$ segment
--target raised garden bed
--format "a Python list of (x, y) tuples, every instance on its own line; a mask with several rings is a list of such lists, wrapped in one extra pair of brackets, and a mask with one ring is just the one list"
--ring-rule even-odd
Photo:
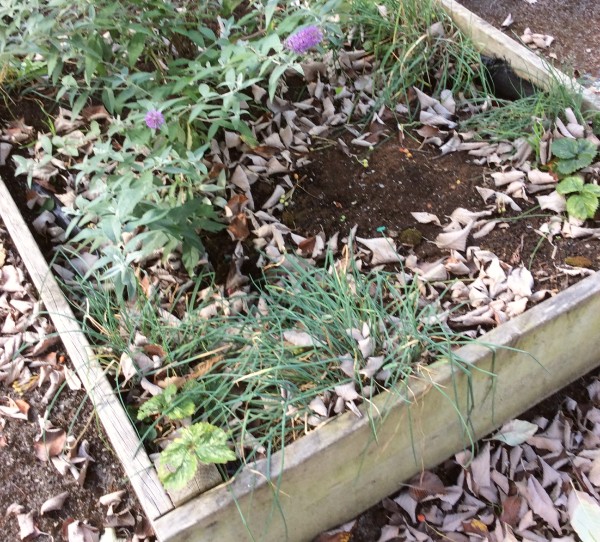
[(359, 420), (353, 413), (346, 413), (275, 454), (270, 462), (261, 461), (239, 474), (232, 483), (214, 488), (175, 507), (159, 483), (152, 467), (126, 415), (93, 357), (64, 297), (57, 286), (5, 186), (0, 183), (0, 211), (26, 263), (70, 354), (142, 505), (161, 541), (250, 540), (308, 540), (325, 529), (345, 521), (397, 489), (400, 484), (424, 468), (432, 467), (470, 443), (463, 424), (468, 418), (474, 439), (484, 435), (598, 365), (596, 331), (600, 322), (600, 278), (597, 273), (485, 335), (480, 345), (466, 346), (456, 354), (472, 366), (470, 379), (459, 367), (440, 362), (422, 370), (419, 378), (412, 378), (404, 392), (379, 395)]
[[(336, 418), (274, 455), (269, 462), (262, 460), (244, 469), (232, 482), (196, 496), (197, 488), (170, 498), (161, 487), (152, 466), (124, 412), (92, 354), (88, 344), (19, 215), (5, 187), (0, 185), (0, 210), (32, 276), (94, 403), (143, 507), (154, 525), (159, 540), (307, 540), (330, 526), (338, 524), (378, 501), (424, 467), (431, 467), (479, 437), (595, 367), (599, 362), (595, 337), (600, 311), (600, 281), (596, 274), (485, 335), (478, 344), (463, 348), (456, 354), (471, 365), (470, 378), (460, 367), (442, 362), (424, 368), (399, 391), (382, 394), (362, 410), (362, 419), (348, 413)], [(511, 60), (518, 72), (542, 85), (548, 78), (546, 70), (503, 36), (496, 36), (454, 2), (444, 2), (459, 25), (461, 20), (485, 45), (486, 51)], [(587, 107), (596, 108), (594, 96), (587, 97)], [(465, 421), (472, 432), (465, 433)]]

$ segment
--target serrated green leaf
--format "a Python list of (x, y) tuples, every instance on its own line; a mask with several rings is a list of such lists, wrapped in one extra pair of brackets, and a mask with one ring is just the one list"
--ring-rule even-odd
[(128, 51), (128, 58), (129, 66), (132, 67), (136, 64), (143, 51), (145, 46), (146, 37), (142, 32), (137, 32), (130, 41), (127, 49)]
[(157, 472), (160, 480), (167, 489), (177, 490), (185, 486), (195, 475), (198, 465), (198, 458), (192, 453), (188, 449), (181, 441), (181, 439), (176, 439), (161, 453)]
[(597, 148), (591, 141), (584, 139), (578, 139), (562, 138), (564, 139), (555, 140), (552, 145), (552, 152), (558, 158), (556, 166), (557, 171), (563, 175), (567, 175), (591, 165), (597, 153)]
[(191, 395), (182, 394), (178, 394), (176, 384), (170, 384), (164, 389), (162, 393), (151, 398), (140, 406), (137, 416), (138, 420), (142, 420), (153, 415), (159, 414), (171, 420), (178, 420), (191, 416), (197, 408)]
[(598, 198), (596, 195), (583, 192), (572, 195), (567, 199), (567, 211), (571, 216), (583, 220), (594, 217), (596, 211), (598, 207)]
[(163, 412), (168, 406), (177, 392), (177, 388), (175, 384), (170, 384), (159, 394), (152, 397), (142, 404), (138, 411), (137, 419), (142, 420), (153, 415)]
[(282, 64), (277, 66), (270, 75), (268, 85), (268, 89), (269, 99), (272, 101), (274, 98), (278, 85), (280, 79), (288, 68), (289, 66), (286, 64)]
[(194, 276), (194, 270), (200, 259), (200, 252), (197, 247), (193, 246), (188, 243), (185, 243), (182, 248), (182, 262), (184, 266), (186, 271), (190, 276)]
[(237, 459), (234, 453), (227, 445), (227, 434), (221, 429), (211, 424), (204, 422), (199, 422), (182, 430), (182, 440), (191, 446), (198, 459), (204, 463), (224, 463)]
[(558, 193), (564, 195), (576, 192), (580, 192), (584, 185), (584, 179), (580, 176), (571, 176), (565, 178), (558, 183), (556, 189)]
[(192, 416), (196, 410), (196, 406), (193, 400), (184, 396), (178, 396), (164, 413), (165, 416), (172, 420), (180, 420)]
[(590, 183), (586, 183), (583, 188), (582, 191), (596, 196), (600, 196), (600, 186), (595, 184)]
[(566, 138), (562, 138), (553, 141), (551, 147), (551, 151), (553, 155), (560, 159), (570, 159), (576, 157), (578, 153), (578, 147), (576, 139)]
[(207, 463), (224, 463), (235, 460), (236, 456), (227, 445), (227, 434), (221, 429), (206, 422), (199, 422), (188, 427), (181, 429), (181, 436), (177, 438), (161, 453), (158, 471), (159, 478), (167, 489), (179, 489), (192, 479), (198, 466), (198, 462)]

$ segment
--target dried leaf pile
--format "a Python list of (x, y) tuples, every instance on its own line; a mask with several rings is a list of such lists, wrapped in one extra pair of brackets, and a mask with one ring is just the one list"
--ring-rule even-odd
[[(6, 484), (1, 503), (13, 503), (4, 510), (3, 540), (26, 540), (45, 539), (62, 534), (62, 539), (71, 542), (121, 541), (126, 533), (129, 540), (146, 540), (152, 533), (146, 521), (137, 514), (125, 489), (97, 499), (97, 491), (107, 484), (98, 480), (98, 469), (106, 469), (106, 457), (97, 436), (92, 447), (88, 440), (90, 417), (87, 427), (74, 429), (72, 420), (64, 417), (72, 408), (74, 417), (80, 416), (79, 425), (85, 425), (89, 408), (82, 409), (81, 383), (61, 351), (62, 345), (27, 276), (19, 256), (15, 252), (4, 229), (0, 229), (0, 371), (0, 380), (3, 391), (0, 403), (0, 476)], [(103, 516), (103, 524), (91, 524), (87, 512), (96, 508), (102, 511), (92, 519)], [(74, 517), (70, 514), (80, 510), (83, 516)], [(15, 483), (22, 492), (13, 492)], [(36, 490), (25, 491), (32, 483)], [(80, 502), (86, 497), (88, 501), (87, 507)]]
[(514, 420), (506, 424), (495, 434), (479, 443), (477, 454), (461, 452), (434, 472), (425, 471), (414, 477), (398, 495), (384, 500), (380, 505), (385, 512), (386, 524), (371, 529), (368, 537), (359, 533), (360, 517), (340, 529), (318, 536), (318, 542), (364, 541), (383, 542), (391, 541), (428, 542), (444, 540), (455, 542), (473, 542), (483, 540), (490, 542), (593, 542), (600, 532), (600, 382), (596, 377), (587, 387), (589, 398), (576, 401), (568, 397), (552, 419), (537, 417), (532, 421)]

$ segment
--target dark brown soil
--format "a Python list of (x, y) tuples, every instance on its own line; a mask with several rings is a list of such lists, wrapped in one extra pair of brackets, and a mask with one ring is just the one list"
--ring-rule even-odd
[[(327, 146), (311, 155), (312, 163), (299, 174), (302, 179), (282, 217), (285, 223), (299, 233), (313, 235), (322, 230), (329, 236), (336, 232), (345, 233), (354, 225), (358, 225), (358, 234), (365, 237), (381, 235), (380, 228), (385, 228), (386, 235), (394, 236), (403, 242), (407, 229), (417, 228), (423, 235), (423, 240), (414, 250), (421, 260), (433, 260), (444, 254), (431, 242), (441, 231), (440, 227), (418, 224), (410, 213), (422, 211), (436, 214), (442, 222), (458, 207), (464, 207), (472, 211), (478, 211), (486, 208), (475, 186), (494, 187), (484, 176), (490, 170), (472, 163), (467, 153), (454, 153), (441, 157), (438, 150), (430, 147), (419, 148), (417, 141), (407, 138), (401, 145), (395, 136), (369, 152), (363, 152), (354, 157), (349, 157), (336, 145)], [(506, 219), (506, 228), (497, 228), (485, 237), (469, 243), (492, 251), (501, 259), (514, 265), (521, 263), (531, 268), (536, 278), (545, 281), (544, 288), (565, 288), (570, 282), (564, 277), (558, 278), (554, 265), (564, 265), (565, 258), (577, 256), (590, 259), (592, 269), (600, 269), (600, 256), (596, 241), (557, 238), (553, 246), (534, 231), (550, 216), (540, 211), (531, 213), (539, 217), (514, 220), (520, 213), (509, 210), (498, 218)], [(533, 207), (535, 200), (528, 202), (518, 199), (518, 203), (525, 212)], [(368, 160), (368, 168), (361, 163), (363, 159)]]
[[(0, 476), (3, 486), (0, 496), (0, 530), (4, 541), (19, 541), (19, 528), (15, 516), (4, 516), (7, 509), (13, 502), (22, 505), (25, 512), (36, 511), (35, 523), (41, 531), (51, 534), (57, 542), (67, 539), (61, 535), (62, 527), (72, 519), (85, 522), (101, 531), (105, 523), (107, 508), (100, 505), (97, 500), (104, 494), (127, 488), (129, 502), (125, 501), (125, 506), (133, 506), (135, 511), (134, 495), (127, 482), (123, 471), (106, 438), (98, 426), (98, 421), (84, 393), (65, 392), (60, 396), (49, 417), (53, 424), (66, 430), (71, 434), (88, 441), (90, 455), (96, 460), (89, 466), (85, 482), (81, 488), (69, 472), (63, 477), (50, 462), (42, 462), (35, 456), (33, 445), (39, 433), (38, 416), (44, 413), (34, 406), (41, 405), (42, 394), (37, 391), (21, 397), (32, 405), (30, 421), (9, 419), (2, 433), (7, 445), (0, 449)], [(66, 491), (70, 493), (62, 510), (55, 511), (40, 515), (40, 507), (48, 499)]]
[(535, 33), (549, 34), (555, 38), (554, 42), (544, 54), (553, 52), (557, 55), (559, 64), (567, 73), (574, 73), (579, 77), (584, 77), (591, 83), (600, 79), (600, 34), (598, 30), (600, 23), (600, 3), (596, 0), (539, 0), (532, 4), (523, 0), (461, 0), (461, 4), (489, 22), (499, 28), (510, 12), (515, 22), (505, 31), (517, 40), (528, 26)]

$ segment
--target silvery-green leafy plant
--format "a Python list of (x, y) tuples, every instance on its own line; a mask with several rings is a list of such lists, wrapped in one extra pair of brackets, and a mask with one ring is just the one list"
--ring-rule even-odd
[(180, 428), (180, 437), (174, 439), (160, 455), (158, 470), (158, 475), (165, 488), (175, 490), (180, 489), (193, 479), (200, 463), (206, 464), (217, 463), (225, 463), (236, 459), (235, 453), (228, 447), (227, 442), (228, 438), (226, 433), (221, 429), (206, 422), (199, 422), (187, 427)]
[[(166, 256), (174, 250), (180, 251), (186, 269), (191, 274), (202, 253), (201, 232), (222, 228), (212, 207), (224, 205), (225, 173), (210, 178), (203, 159), (211, 141), (225, 130), (238, 132), (247, 144), (257, 144), (249, 124), (254, 84), (265, 87), (271, 100), (277, 91), (279, 80), (288, 69), (300, 70), (297, 56), (318, 45), (326, 31), (327, 14), (339, 6), (342, 0), (318, 0), (310, 3), (310, 10), (302, 4), (265, 0), (253, 2), (243, 10), (236, 10), (239, 2), (214, 0), (190, 6), (166, 2), (133, 0), (123, 7), (119, 2), (100, 0), (91, 6), (83, 0), (23, 3), (7, 0), (0, 7), (0, 14), (13, 21), (0, 35), (0, 55), (18, 75), (27, 61), (41, 62), (46, 77), (35, 82), (58, 88), (57, 99), (68, 104), (75, 117), (91, 99), (100, 100), (114, 118), (106, 134), (96, 139), (90, 153), (76, 165), (78, 184), (85, 182), (96, 195), (92, 200), (76, 199), (73, 228), (82, 228), (74, 243), (75, 250), (93, 248), (101, 255), (93, 270), (107, 269), (102, 278), (111, 280), (117, 291), (135, 293), (134, 265), (161, 248)], [(31, 166), (21, 158), (18, 172), (31, 174)], [(265, 105), (255, 102), (255, 109)], [(118, 150), (112, 143), (119, 140)]]

